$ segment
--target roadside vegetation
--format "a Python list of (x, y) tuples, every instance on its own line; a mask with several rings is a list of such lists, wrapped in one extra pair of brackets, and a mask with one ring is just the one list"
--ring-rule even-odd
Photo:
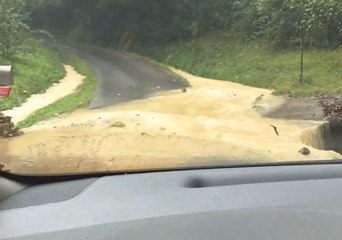
[[(43, 42), (42, 38), (38, 38), (34, 35), (39, 31), (32, 31), (28, 24), (29, 20), (29, 16), (24, 1), (16, 0), (0, 0), (0, 14), (1, 18), (0, 27), (0, 65), (12, 65), (14, 68), (14, 83), (10, 97), (0, 99), (0, 110), (5, 110), (19, 106), (29, 97), (33, 94), (44, 92), (47, 88), (60, 79), (65, 75), (65, 70), (58, 56), (57, 52), (47, 47)], [(46, 36), (43, 31), (40, 31), (41, 34)]]
[(78, 88), (74, 93), (70, 95), (65, 97), (58, 101), (48, 106), (37, 111), (31, 115), (26, 119), (17, 125), (22, 128), (26, 128), (31, 126), (39, 122), (47, 120), (58, 116), (62, 114), (71, 112), (79, 108), (84, 108), (88, 107), (91, 101), (95, 94), (97, 84), (96, 83), (96, 78), (94, 73), (85, 62), (78, 58), (72, 55), (61, 54), (60, 57), (61, 61), (74, 67), (76, 71), (86, 77), (82, 84)]
[[(60, 80), (65, 74), (65, 70), (56, 52), (41, 45), (30, 46), (30, 48), (35, 50), (31, 53), (18, 53), (15, 58), (12, 64), (13, 65), (15, 74), (14, 77), (14, 84), (12, 87), (12, 91), (9, 97), (0, 99), (0, 110), (5, 110), (20, 106), (28, 98), (33, 94), (37, 94), (43, 92), (54, 83)], [(0, 64), (11, 64), (7, 59), (0, 59)]]
[(299, 52), (295, 49), (291, 49), (274, 51), (268, 47), (269, 45), (259, 41), (252, 41), (247, 43), (243, 43), (229, 39), (227, 36), (216, 36), (210, 37), (204, 37), (189, 41), (181, 41), (163, 46), (157, 46), (141, 49), (141, 53), (166, 64), (186, 71), (199, 76), (216, 79), (232, 81), (256, 87), (273, 89), (276, 94), (284, 94), (292, 96), (313, 96), (324, 93), (331, 93), (333, 94), (342, 93), (342, 48), (331, 51), (319, 49), (309, 49), (305, 51), (304, 59), (305, 67), (305, 74), (302, 84), (299, 80), (300, 69), (299, 60)]
[(86, 42), (97, 45), (140, 53), (153, 58), (158, 61), (183, 69), (202, 76), (239, 82), (254, 86), (273, 89), (278, 94), (288, 94), (296, 96), (308, 96), (325, 93), (342, 93), (341, 59), (342, 31), (342, 0), (211, 0), (176, 0), (172, 1), (150, 0), (58, 0), (47, 6), (35, 8), (33, 17), (36, 27), (48, 29), (63, 39)]
[(94, 74), (83, 61), (71, 55), (62, 54), (53, 48), (54, 37), (48, 31), (33, 28), (34, 23), (34, 19), (31, 18), (37, 8), (44, 8), (48, 6), (56, 6), (61, 1), (19, 0), (0, 0), (0, 14), (1, 18), (0, 27), (0, 64), (8, 64), (14, 66), (14, 83), (10, 97), (1, 99), (0, 102), (0, 110), (7, 110), (21, 105), (28, 98), (33, 94), (37, 94), (43, 92), (54, 83), (58, 82), (66, 73), (62, 63), (74, 66), (77, 71), (87, 77), (83, 83), (74, 94), (68, 96), (32, 114), (29, 118), (18, 124), (20, 128), (31, 126), (36, 123), (82, 107), (86, 107), (94, 95), (96, 88), (96, 82)]

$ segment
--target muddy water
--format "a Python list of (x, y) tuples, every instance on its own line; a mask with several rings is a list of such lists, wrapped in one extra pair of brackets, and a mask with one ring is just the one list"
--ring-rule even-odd
[(310, 128), (303, 130), (301, 137), (301, 139), (304, 143), (317, 149), (324, 150), (329, 149), (329, 143), (331, 140), (331, 133), (329, 123), (321, 122), (323, 123), (318, 122), (316, 125)]
[[(177, 73), (188, 79), (192, 87), (186, 94), (180, 91), (171, 91), (143, 100), (135, 101), (99, 110), (79, 110), (67, 116), (51, 120), (28, 129), (24, 136), (0, 142), (1, 159), (13, 172), (40, 174), (149, 169), (225, 164), (240, 162), (254, 163), (305, 160), (338, 159), (342, 156), (335, 152), (316, 149), (310, 145), (309, 137), (303, 137), (307, 131), (317, 126), (318, 122), (306, 121), (294, 121), (266, 118), (257, 113), (255, 109), (267, 109), (279, 104), (284, 100), (273, 96), (269, 90), (249, 87), (234, 83), (199, 78), (177, 70)], [(309, 146), (312, 150), (310, 156), (303, 156), (297, 151), (304, 146)], [(124, 128), (110, 127), (117, 122), (124, 123)], [(278, 136), (272, 126), (277, 126)]]
[(317, 149), (324, 150), (332, 150), (342, 154), (342, 122), (326, 122), (319, 124), (316, 126), (311, 128), (304, 131), (303, 130), (302, 138), (303, 142), (310, 146), (311, 146)]

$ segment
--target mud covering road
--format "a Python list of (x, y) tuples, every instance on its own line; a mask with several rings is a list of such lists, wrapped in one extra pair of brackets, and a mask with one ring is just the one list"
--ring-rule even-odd
[(185, 81), (183, 81), (166, 69), (161, 68), (144, 58), (131, 54), (92, 46), (72, 47), (58, 45), (61, 50), (72, 52), (87, 62), (92, 67), (96, 74), (98, 82), (98, 86), (96, 96), (90, 105), (90, 108), (98, 108), (137, 99), (141, 99), (160, 91), (183, 88), (188, 86)]
[[(181, 71), (173, 70), (189, 81), (191, 86), (187, 92), (176, 90), (161, 92), (145, 99), (136, 100), (98, 109), (80, 109), (68, 115), (56, 118), (36, 125), (26, 130), (26, 134), (21, 137), (0, 141), (0, 152), (8, 169), (20, 174), (51, 174), (136, 171), (201, 166), (218, 166), (234, 164), (246, 164), (278, 162), (340, 159), (341, 155), (332, 151), (322, 151), (305, 144), (316, 140), (315, 130), (322, 123), (313, 121), (298, 121), (266, 118), (257, 113), (256, 109), (262, 108), (266, 109), (273, 108), (283, 102), (283, 99), (272, 95), (270, 90), (249, 87), (231, 82), (200, 78)], [(307, 145), (312, 153), (308, 156), (304, 156), (297, 151)], [(279, 134), (278, 136), (271, 125), (276, 126)]]
[[(169, 69), (188, 81), (191, 87), (184, 91), (180, 89), (183, 85), (173, 78), (172, 74), (148, 63), (145, 59), (131, 60), (132, 66), (127, 66), (132, 56), (115, 52), (88, 50), (76, 50), (78, 54), (94, 67), (100, 79), (97, 99), (91, 105), (97, 109), (84, 109), (40, 123), (25, 130), (25, 134), (17, 138), (0, 140), (0, 162), (6, 163), (6, 168), (18, 174), (51, 174), (144, 171), (160, 169), (187, 168), (202, 166), (218, 166), (236, 164), (247, 164), (341, 159), (341, 155), (335, 152), (316, 149), (317, 132), (323, 122), (308, 120), (293, 120), (265, 117), (257, 112), (261, 110), (267, 112), (280, 106), (285, 100), (281, 97), (273, 96), (271, 90), (250, 87), (227, 81), (201, 78), (175, 69)], [(298, 150), (304, 147), (310, 148), (310, 155), (301, 155)], [(106, 105), (110, 106), (99, 108)]]

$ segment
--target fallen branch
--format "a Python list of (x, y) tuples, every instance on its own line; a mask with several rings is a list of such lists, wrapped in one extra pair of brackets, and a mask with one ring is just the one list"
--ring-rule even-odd
[(278, 130), (276, 126), (272, 125), (271, 126), (274, 130), (277, 136), (280, 136)]

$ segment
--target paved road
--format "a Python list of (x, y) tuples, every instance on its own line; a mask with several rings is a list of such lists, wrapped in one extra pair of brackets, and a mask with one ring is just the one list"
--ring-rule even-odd
[(78, 56), (83, 59), (91, 66), (97, 75), (98, 85), (96, 96), (90, 104), (90, 108), (99, 108), (127, 101), (144, 98), (159, 91), (183, 88), (187, 86), (184, 82), (179, 79), (169, 71), (165, 70), (145, 59), (131, 54), (95, 47), (72, 48), (63, 46), (59, 46), (61, 49), (73, 52)]

